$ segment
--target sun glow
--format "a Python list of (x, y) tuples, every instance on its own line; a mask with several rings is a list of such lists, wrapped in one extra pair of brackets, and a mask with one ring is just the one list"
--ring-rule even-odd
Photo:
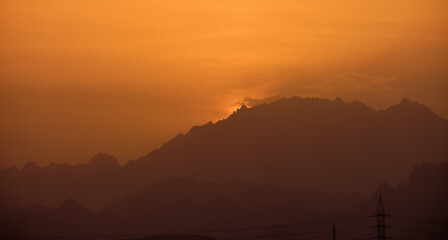
[[(272, 0), (205, 1), (201, 0), (135, 1), (94, 0), (88, 1), (30, 1), (2, 0), (0, 4), (0, 78), (2, 150), (5, 166), (36, 157), (45, 163), (65, 158), (70, 151), (71, 162), (87, 158), (99, 150), (119, 149), (131, 141), (135, 148), (109, 152), (123, 159), (134, 158), (160, 145), (171, 136), (191, 126), (226, 118), (241, 106), (246, 97), (260, 99), (271, 96), (315, 96), (333, 99), (337, 97), (350, 101), (358, 100), (376, 108), (387, 107), (405, 96), (426, 104), (443, 117), (448, 117), (448, 102), (446, 96), (448, 73), (446, 69), (448, 46), (446, 0), (407, 0), (387, 1), (329, 0), (322, 4), (314, 1)], [(68, 135), (72, 141), (59, 141)]]

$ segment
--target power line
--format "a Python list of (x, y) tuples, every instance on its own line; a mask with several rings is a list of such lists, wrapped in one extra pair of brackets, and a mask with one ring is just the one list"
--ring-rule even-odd
[[(337, 234), (343, 238), (365, 237), (369, 237), (369, 239), (374, 239), (372, 238), (372, 234), (373, 232), (370, 233), (364, 232), (350, 231), (344, 230), (342, 231), (338, 231)], [(367, 229), (373, 230), (370, 227)], [(359, 228), (353, 228), (356, 229), (361, 229)], [(364, 229), (366, 229), (365, 227)]]
[[(230, 228), (184, 232), (162, 233), (158, 233), (164, 235), (176, 235), (226, 233), (274, 229), (291, 228), (308, 225), (333, 224), (333, 228), (329, 228), (328, 230), (320, 231), (301, 232), (297, 229), (292, 233), (264, 235), (241, 237), (237, 235), (230, 234), (229, 237), (233, 236), (236, 238), (229, 238), (224, 240), (266, 239), (277, 238), (289, 239), (293, 237), (309, 235), (309, 237), (323, 237), (324, 234), (330, 238), (331, 236), (335, 237), (336, 233), (334, 223), (339, 222), (352, 221), (366, 219), (370, 219), (371, 217), (375, 217), (377, 221), (376, 229), (377, 227), (377, 234), (376, 239), (383, 240), (390, 238), (386, 234), (386, 228), (388, 227), (385, 222), (386, 217), (390, 216), (385, 212), (381, 194), (379, 198), (377, 210), (377, 214), (372, 216), (362, 216), (346, 218), (312, 221), (295, 223), (291, 224), (271, 225), (250, 227)], [(102, 238), (106, 239), (111, 238), (130, 238), (143, 237), (153, 235), (158, 235), (155, 233), (150, 234), (129, 234), (101, 235), (79, 236), (64, 236), (18, 237), (11, 237), (11, 239), (58, 239), (85, 239)], [(370, 236), (367, 232), (355, 232), (359, 229), (374, 229), (365, 227), (359, 227), (359, 224), (358, 227), (342, 229), (337, 232), (337, 236), (352, 238)], [(436, 232), (420, 229), (415, 229), (395, 227), (393, 228), (400, 231), (409, 231), (427, 234), (433, 234), (437, 235), (448, 236), (448, 233), (444, 232)], [(409, 218), (397, 216), (392, 216), (393, 219), (405, 221), (420, 222), (434, 224), (448, 225), (448, 223), (437, 222), (428, 220)], [(371, 237), (367, 238), (356, 238), (359, 239), (374, 239)], [(252, 234), (246, 233), (247, 236)]]
[(421, 240), (421, 238), (409, 238), (405, 237), (407, 238), (393, 237), (394, 240), (396, 239), (399, 240)]
[(256, 227), (236, 228), (223, 229), (209, 230), (178, 233), (181, 234), (191, 234), (210, 233), (231, 232), (248, 231), (253, 230), (272, 229), (283, 228), (287, 228), (306, 225), (321, 224), (326, 223), (341, 222), (345, 221), (358, 220), (370, 218), (371, 217), (355, 217), (357, 218), (336, 219), (330, 220), (316, 221), (308, 222), (304, 222), (292, 224), (277, 225), (265, 226)]
[(121, 237), (125, 238), (132, 237), (139, 237), (146, 236), (143, 234), (108, 234), (106, 235), (73, 235), (69, 236), (63, 235), (43, 236), (3, 236), (0, 238), (15, 239), (86, 239), (105, 238), (112, 238)]
[[(256, 227), (235, 228), (221, 229), (207, 230), (197, 231), (185, 232), (169, 233), (172, 234), (195, 234), (214, 233), (237, 232), (256, 230), (287, 228), (309, 225), (321, 224), (339, 222), (367, 219), (371, 217), (365, 216), (363, 217), (358, 217), (341, 219), (337, 219), (316, 221), (304, 222), (291, 224), (275, 225), (262, 226)], [(9, 237), (12, 239), (46, 239), (50, 238), (54, 239), (57, 238), (64, 239), (77, 238), (81, 239), (98, 238), (126, 237), (142, 237), (150, 234), (111, 234), (109, 235), (90, 235), (68, 236), (63, 235), (59, 236), (25, 236)], [(298, 234), (304, 234), (319, 233), (317, 232), (307, 232), (303, 233), (295, 233)], [(326, 231), (319, 231), (322, 232), (331, 232), (331, 230)]]
[(397, 227), (394, 227), (394, 229), (408, 231), (423, 233), (430, 234), (439, 235), (448, 236), (448, 233), (446, 232), (437, 232), (425, 230), (417, 229), (413, 229)]
[(420, 222), (424, 223), (433, 224), (444, 225), (448, 225), (448, 222), (439, 222), (428, 220), (418, 219), (402, 217), (393, 215), (392, 218), (399, 220), (406, 221)]
[(320, 231), (304, 232), (300, 233), (282, 234), (263, 235), (261, 236), (244, 237), (234, 238), (229, 238), (223, 240), (235, 240), (254, 239), (267, 239), (271, 238), (290, 237), (301, 236), (317, 234), (329, 234), (333, 231), (330, 230), (326, 230), (328, 231)]
[(346, 231), (338, 231), (338, 235), (356, 235), (360, 236), (358, 235), (367, 236), (371, 236), (370, 234), (358, 232)]

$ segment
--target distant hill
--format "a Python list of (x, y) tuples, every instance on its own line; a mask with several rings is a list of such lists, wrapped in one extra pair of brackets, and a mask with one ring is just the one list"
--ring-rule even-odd
[(389, 213), (393, 215), (408, 217), (415, 217), (423, 219), (437, 219), (440, 221), (444, 220), (448, 223), (448, 162), (444, 162), (436, 165), (428, 163), (417, 164), (414, 169), (408, 180), (408, 184), (401, 184), (397, 187), (392, 187), (385, 183), (380, 185), (366, 205), (362, 207), (362, 211), (366, 212), (376, 206), (378, 197), (381, 193), (388, 203), (386, 207), (389, 208)]
[[(150, 185), (143, 189), (117, 199), (100, 211), (96, 212), (91, 211), (73, 199), (68, 199), (61, 205), (53, 209), (40, 206), (20, 207), (15, 208), (0, 216), (0, 237), (44, 237), (53, 238), (59, 236), (99, 236), (116, 235), (124, 237), (134, 239), (210, 239), (210, 238), (187, 234), (192, 231), (249, 226), (253, 227), (267, 225), (284, 224), (290, 222), (304, 221), (308, 219), (331, 218), (354, 216), (358, 207), (368, 199), (360, 194), (338, 193), (322, 193), (306, 190), (282, 188), (274, 185), (261, 184), (257, 185), (234, 181), (221, 184), (190, 179), (171, 179)], [(147, 237), (140, 237), (146, 234), (159, 234)], [(266, 230), (259, 230), (258, 235)], [(162, 235), (159, 233), (172, 233)]]
[(68, 200), (55, 210), (37, 205), (26, 207), (18, 207), (10, 210), (0, 217), (0, 223), (2, 227), (0, 231), (0, 236), (3, 237), (18, 236), (25, 237), (48, 236), (62, 236), (67, 235), (76, 236), (92, 234), (100, 229), (94, 229), (91, 224), (95, 224), (101, 221), (97, 220), (92, 212), (73, 200)]
[[(142, 189), (126, 195), (113, 201), (100, 211), (91, 211), (73, 199), (69, 199), (54, 209), (38, 206), (15, 208), (0, 216), (0, 237), (24, 237), (89, 236), (113, 236), (129, 239), (212, 239), (195, 234), (209, 235), (225, 239), (246, 234), (252, 236), (288, 235), (297, 232), (319, 232), (331, 230), (332, 218), (337, 224), (339, 237), (346, 237), (344, 229), (356, 229), (357, 235), (375, 236), (372, 226), (376, 224), (376, 219), (371, 217), (376, 211), (379, 194), (382, 194), (386, 213), (393, 215), (387, 218), (387, 224), (393, 226), (388, 231), (389, 235), (399, 239), (444, 239), (448, 219), (446, 182), (448, 174), (448, 161), (437, 165), (425, 163), (417, 165), (410, 176), (407, 184), (402, 184), (396, 189), (382, 183), (370, 198), (359, 194), (338, 192), (326, 193), (294, 188), (285, 188), (268, 184), (253, 184), (236, 181), (221, 183), (208, 182), (189, 179), (170, 179), (150, 185)], [(255, 228), (251, 231), (240, 231), (232, 232), (227, 235), (211, 230), (222, 229), (240, 229)], [(294, 228), (275, 226), (286, 226), (295, 223), (310, 223)], [(274, 229), (260, 228), (260, 226), (274, 226)]]
[(153, 214), (200, 213), (198, 212), (218, 214), (247, 211), (251, 212), (264, 211), (268, 209), (275, 209), (294, 212), (330, 212), (336, 210), (340, 212), (355, 212), (367, 199), (364, 195), (357, 193), (351, 193), (339, 192), (327, 193), (295, 188), (285, 188), (269, 184), (253, 184), (237, 181), (231, 181), (223, 183), (208, 182), (191, 179), (170, 179), (148, 186), (142, 189), (126, 195), (111, 202), (100, 212), (127, 217), (139, 217)]
[(156, 150), (121, 167), (114, 158), (106, 154), (95, 156), (89, 163), (75, 166), (53, 164), (42, 168), (31, 162), (22, 169), (11, 168), (0, 171), (0, 191), (3, 195), (0, 205), (0, 212), (15, 206), (38, 204), (55, 207), (68, 198), (73, 198), (92, 209), (99, 210), (112, 200), (156, 182), (172, 177), (222, 182), (230, 180), (238, 180), (255, 183), (269, 183), (287, 187), (299, 187), (322, 191), (359, 191), (370, 194), (382, 181), (394, 185), (406, 181), (408, 174), (416, 164), (424, 162), (438, 163), (448, 159), (448, 121), (439, 117), (423, 105), (404, 99), (399, 103), (384, 110), (374, 110), (359, 102), (345, 103), (340, 99), (333, 100), (293, 97), (248, 108), (244, 105), (227, 118), (217, 122), (194, 127), (186, 135), (180, 134)]
[(387, 224), (393, 226), (388, 232), (395, 238), (416, 239), (447, 239), (448, 235), (448, 163), (446, 161), (440, 164), (421, 163), (416, 166), (410, 176), (407, 184), (401, 184), (397, 187), (391, 187), (385, 183), (381, 184), (371, 197), (360, 209), (360, 214), (367, 214), (377, 207), (378, 201), (378, 196), (381, 194), (384, 201), (384, 206), (386, 213), (392, 215), (387, 220)]
[(107, 154), (100, 153), (95, 156), (86, 164), (73, 165), (65, 164), (52, 164), (41, 168), (34, 162), (29, 162), (20, 170), (14, 167), (6, 169), (0, 170), (0, 191), (3, 195), (0, 198), (0, 213), (4, 212), (11, 207), (20, 206), (28, 206), (38, 204), (54, 208), (70, 198), (77, 199), (82, 203), (87, 205), (91, 208), (94, 207), (98, 208), (103, 206), (103, 204), (113, 198), (120, 196), (123, 190), (117, 190), (120, 186), (119, 180), (122, 179), (122, 169), (115, 158)]

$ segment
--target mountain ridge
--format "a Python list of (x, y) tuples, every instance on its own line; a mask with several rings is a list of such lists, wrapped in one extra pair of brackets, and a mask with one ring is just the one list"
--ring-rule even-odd
[[(251, 108), (245, 107), (238, 109), (227, 118), (219, 121), (214, 124), (210, 122), (204, 125), (191, 128), (186, 134), (180, 134), (166, 143), (160, 148), (153, 151), (146, 156), (141, 157), (136, 160), (128, 162), (124, 167), (131, 167), (136, 164), (146, 162), (147, 164), (157, 158), (163, 158), (163, 153), (171, 150), (174, 148), (181, 148), (184, 143), (189, 140), (193, 141), (203, 132), (215, 131), (216, 135), (221, 134), (217, 129), (232, 125), (236, 125), (235, 122), (247, 122), (250, 115), (255, 115), (260, 112), (265, 111), (272, 111), (274, 116), (278, 109), (283, 110), (288, 107), (293, 103), (300, 110), (308, 111), (308, 115), (301, 116), (302, 119), (310, 118), (329, 124), (318, 118), (326, 116), (324, 111), (338, 113), (331, 116), (333, 120), (344, 121), (347, 116), (351, 118), (353, 123), (350, 127), (345, 126), (346, 130), (350, 128), (355, 128), (355, 130), (362, 130), (362, 128), (368, 128), (374, 124), (369, 118), (376, 118), (377, 122), (384, 128), (392, 128), (392, 132), (397, 129), (406, 130), (414, 130), (415, 121), (411, 119), (408, 123), (395, 114), (397, 109), (411, 116), (420, 115), (421, 112), (427, 113), (425, 120), (430, 119), (430, 121), (446, 125), (448, 121), (439, 117), (426, 107), (410, 100), (404, 99), (399, 103), (383, 110), (374, 110), (364, 104), (357, 102), (345, 103), (339, 99), (333, 101), (326, 99), (292, 97), (289, 99), (283, 99), (267, 104), (258, 105)], [(368, 139), (369, 136), (367, 134), (355, 136), (359, 139)], [(384, 137), (388, 132), (383, 130), (383, 136), (376, 136), (377, 138)], [(346, 114), (343, 118), (336, 115), (340, 113)], [(446, 134), (443, 138), (443, 144), (446, 144)], [(322, 111), (312, 111), (312, 109), (325, 109)], [(267, 119), (267, 121), (272, 123), (276, 119)], [(282, 114), (286, 119), (290, 114)], [(197, 147), (198, 144), (194, 145), (190, 144), (191, 147)], [(443, 131), (446, 132), (447, 128), (445, 125)], [(345, 134), (341, 131), (335, 134)], [(413, 110), (419, 113), (414, 115)], [(240, 128), (243, 132), (246, 128)], [(431, 132), (437, 132), (433, 128)], [(354, 108), (356, 113), (351, 112)], [(358, 123), (364, 121), (363, 125)], [(252, 123), (257, 124), (253, 120)], [(310, 124), (308, 121), (304, 123)], [(281, 128), (274, 130), (282, 130)], [(313, 138), (312, 133), (310, 138)]]
[[(408, 233), (400, 231), (400, 228), (415, 228), (438, 233), (445, 232), (444, 225), (415, 222), (415, 219), (425, 219), (430, 222), (446, 222), (448, 211), (446, 204), (448, 197), (445, 185), (448, 174), (448, 161), (440, 164), (423, 163), (415, 166), (406, 183), (401, 184), (397, 189), (385, 183), (379, 185), (374, 193), (367, 196), (355, 193), (336, 192), (332, 193), (325, 193), (308, 190), (288, 188), (267, 184), (254, 184), (238, 181), (234, 181), (223, 183), (209, 182), (192, 179), (169, 179), (149, 185), (144, 188), (117, 199), (100, 211), (91, 211), (72, 199), (68, 199), (54, 209), (36, 205), (27, 207), (15, 208), (0, 216), (0, 224), (5, 227), (0, 229), (0, 236), (21, 237), (31, 236), (35, 237), (80, 236), (87, 236), (119, 234), (139, 234), (148, 235), (163, 232), (167, 233), (188, 232), (217, 229), (267, 226), (345, 218), (344, 223), (337, 224), (344, 229), (355, 228), (367, 235), (372, 235), (370, 216), (375, 213), (378, 202), (378, 196), (382, 194), (386, 213), (393, 215), (386, 222), (393, 227), (388, 232), (393, 236), (399, 238), (408, 238), (429, 239), (426, 232)], [(347, 224), (347, 218), (356, 220)], [(258, 234), (273, 234), (262, 231)], [(432, 239), (445, 239), (441, 236)]]
[[(415, 109), (419, 109), (435, 117), (448, 122), (448, 120), (439, 116), (426, 106), (414, 101), (409, 100), (408, 98), (404, 98), (398, 103), (383, 109), (374, 110), (374, 109), (358, 101), (345, 102), (339, 97), (335, 98), (335, 100), (323, 99), (313, 97), (309, 98), (303, 98), (295, 96), (290, 98), (284, 98), (268, 103), (263, 103), (249, 108), (244, 104), (227, 117), (214, 123), (210, 121), (202, 125), (196, 125), (190, 128), (188, 132), (184, 133), (180, 133), (166, 142), (162, 144), (162, 146), (151, 151), (146, 155), (142, 156), (136, 159), (143, 158), (155, 151), (162, 149), (168, 144), (177, 141), (186, 135), (199, 129), (202, 129), (207, 127), (211, 127), (224, 121), (230, 119), (236, 115), (248, 109), (255, 109), (265, 107), (270, 104), (274, 104), (280, 101), (291, 100), (320, 100), (333, 102), (339, 104), (343, 104), (357, 106), (361, 109), (362, 107), (365, 111), (382, 112), (390, 112), (398, 109), (402, 111), (405, 107), (408, 111), (412, 105)], [(115, 163), (108, 163), (111, 165), (116, 165), (120, 166), (115, 158), (107, 153), (100, 152), (88, 161), (84, 163), (74, 164), (76, 165), (65, 163), (60, 164), (56, 163), (51, 163), (48, 165), (40, 167), (38, 163), (32, 160), (25, 163), (25, 164), (21, 169), (14, 165), (1, 169), (0, 170), (16, 169), (20, 170), (25, 169), (31, 169), (44, 168), (54, 166), (59, 166), (63, 165), (68, 166), (81, 166), (95, 164), (96, 160), (95, 158), (112, 158)], [(136, 161), (136, 160), (128, 160), (123, 166), (124, 167), (130, 163)]]
[(51, 164), (42, 168), (32, 164), (29, 172), (23, 169), (11, 168), (0, 170), (0, 190), (9, 197), (0, 199), (0, 212), (14, 206), (41, 204), (54, 207), (69, 198), (78, 199), (90, 209), (97, 210), (113, 199), (141, 188), (147, 185), (170, 177), (193, 178), (202, 180), (223, 182), (235, 179), (255, 183), (270, 183), (287, 187), (302, 187), (322, 191), (355, 191), (372, 192), (380, 182), (388, 182), (394, 185), (404, 181), (415, 164), (427, 161), (437, 163), (448, 159), (448, 121), (439, 117), (422, 105), (405, 99), (399, 103), (384, 110), (375, 110), (359, 102), (346, 103), (340, 99), (330, 100), (326, 99), (293, 97), (250, 107), (241, 107), (224, 120), (193, 127), (185, 134), (179, 134), (159, 148), (120, 167), (112, 156), (100, 153), (87, 163), (75, 165), (63, 164)]

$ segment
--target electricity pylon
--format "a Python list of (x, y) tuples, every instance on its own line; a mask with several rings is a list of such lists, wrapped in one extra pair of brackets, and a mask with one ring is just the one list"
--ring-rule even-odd
[(385, 213), (385, 211), (382, 199), (382, 195), (380, 193), (379, 200), (377, 210), (377, 214), (371, 217), (376, 217), (377, 219), (377, 225), (373, 227), (377, 228), (377, 240), (385, 240), (389, 238), (391, 238), (390, 237), (386, 235), (386, 228), (390, 228), (390, 226), (387, 226), (386, 223), (386, 217), (389, 217), (390, 215)]

